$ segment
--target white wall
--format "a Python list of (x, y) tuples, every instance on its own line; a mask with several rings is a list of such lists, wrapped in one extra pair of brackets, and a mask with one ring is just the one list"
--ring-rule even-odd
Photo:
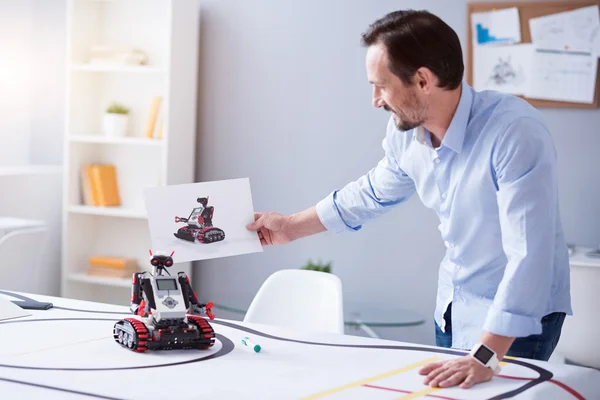
[(0, 0), (0, 165), (25, 165), (31, 161), (30, 147), (31, 118), (33, 86), (31, 81), (32, 73), (32, 62), (34, 49), (33, 8), (33, 0), (14, 1)]
[(65, 12), (66, 0), (0, 0), (0, 165), (15, 165), (42, 164), (58, 165), (62, 163), (64, 119), (65, 49)]
[(35, 95), (32, 101), (31, 135), (30, 154), (32, 164), (44, 164), (61, 165), (63, 158), (63, 148), (65, 93), (66, 74), (65, 70), (66, 44), (65, 35), (66, 13), (66, 0), (33, 0), (33, 13), (35, 45), (32, 63), (32, 84)]

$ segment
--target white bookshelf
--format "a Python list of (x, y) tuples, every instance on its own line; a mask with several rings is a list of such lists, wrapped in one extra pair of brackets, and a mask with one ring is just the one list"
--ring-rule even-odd
[[(200, 8), (199, 0), (68, 0), (67, 7), (66, 109), (64, 145), (61, 296), (79, 299), (129, 305), (132, 278), (110, 278), (90, 276), (86, 273), (90, 256), (136, 257), (142, 269), (149, 269), (149, 251), (152, 247), (143, 195), (143, 188), (194, 182), (197, 111), (197, 84)], [(85, 204), (82, 199), (81, 166), (87, 163), (109, 163), (116, 166), (121, 206), (102, 207)], [(89, 63), (91, 46), (110, 46), (141, 49), (149, 60), (143, 65), (124, 65)], [(102, 117), (106, 108), (115, 101), (130, 108), (128, 134), (123, 137), (105, 136), (102, 131)], [(154, 96), (162, 97), (154, 136), (148, 139), (144, 134)], [(182, 270), (191, 276), (191, 263), (178, 263), (175, 257), (176, 264), (169, 270), (173, 275)], [(162, 137), (157, 134), (163, 124)]]

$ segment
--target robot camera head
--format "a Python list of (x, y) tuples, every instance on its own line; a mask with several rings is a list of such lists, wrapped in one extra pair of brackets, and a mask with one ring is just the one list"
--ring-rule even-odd
[(206, 207), (208, 203), (208, 197), (199, 197), (198, 199), (197, 197), (197, 202), (201, 204), (202, 204), (203, 207)]
[(159, 268), (170, 267), (174, 264), (172, 256), (174, 252), (173, 252), (169, 255), (168, 255), (164, 252), (160, 251), (153, 254), (150, 250), (150, 262), (152, 266)]

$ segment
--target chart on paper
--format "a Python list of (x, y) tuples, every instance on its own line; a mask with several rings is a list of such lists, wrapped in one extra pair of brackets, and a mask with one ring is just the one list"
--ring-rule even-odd
[(594, 97), (598, 58), (590, 52), (543, 49), (536, 49), (533, 58), (533, 70), (537, 72), (532, 75), (529, 97), (538, 99), (585, 103), (593, 103)]
[(473, 45), (492, 45), (517, 43), (521, 42), (521, 32), (519, 22), (519, 13), (517, 8), (513, 7), (489, 12), (476, 13), (472, 14), (472, 28), (474, 33), (473, 37), (474, 41)]

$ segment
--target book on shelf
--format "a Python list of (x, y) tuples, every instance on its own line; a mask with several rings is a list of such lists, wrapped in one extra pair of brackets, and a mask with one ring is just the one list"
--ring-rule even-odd
[(120, 278), (131, 278), (133, 273), (140, 272), (139, 264), (135, 258), (108, 256), (93, 256), (89, 258), (87, 275), (94, 276)]
[(120, 206), (121, 204), (117, 176), (116, 166), (111, 164), (84, 164), (81, 169), (82, 191), (82, 199), (84, 205), (101, 206)]
[(159, 114), (160, 106), (162, 102), (162, 96), (153, 96), (150, 106), (149, 113), (147, 118), (144, 136), (151, 139), (156, 138), (155, 134), (157, 123), (159, 119)]

